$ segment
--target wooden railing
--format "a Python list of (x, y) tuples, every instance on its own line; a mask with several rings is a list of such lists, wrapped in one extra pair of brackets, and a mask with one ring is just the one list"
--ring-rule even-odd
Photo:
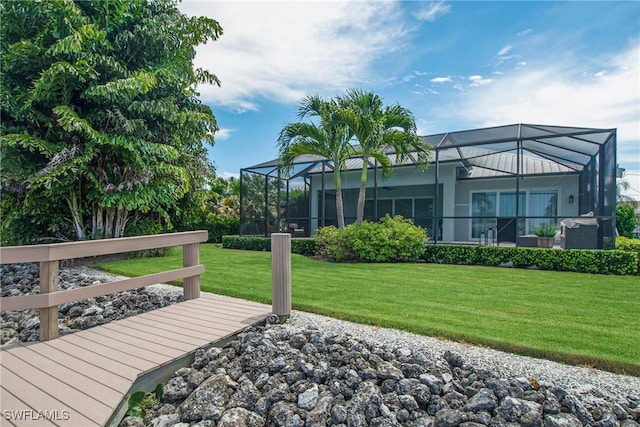
[[(40, 341), (47, 341), (58, 337), (58, 306), (65, 303), (109, 294), (179, 279), (183, 279), (183, 290), (185, 299), (194, 299), (200, 297), (200, 282), (199, 277), (205, 270), (199, 259), (199, 244), (207, 240), (207, 230), (177, 233), (65, 243), (9, 247), (0, 247), (0, 264), (31, 262), (40, 262), (40, 294), (0, 298), (0, 311), (31, 309), (40, 308)], [(63, 291), (58, 290), (59, 261), (61, 260), (169, 247), (183, 246), (183, 268), (159, 273)]]

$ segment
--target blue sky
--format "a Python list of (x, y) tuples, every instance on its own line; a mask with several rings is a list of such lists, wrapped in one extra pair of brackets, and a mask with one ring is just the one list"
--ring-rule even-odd
[(530, 123), (618, 129), (618, 164), (626, 169), (631, 194), (640, 200), (640, 1), (495, 1), (222, 1), (184, 0), (179, 9), (189, 15), (205, 15), (218, 20), (225, 32), (219, 39), (197, 49), (196, 66), (208, 69), (220, 78), (222, 87), (200, 86), (201, 100), (212, 107), (220, 128), (210, 155), (220, 176), (238, 175), (240, 169), (277, 157), (276, 137), (285, 124), (296, 121), (297, 103), (306, 95), (336, 96), (353, 87), (377, 92), (387, 104), (399, 103), (413, 112), (421, 135), (514, 123)]

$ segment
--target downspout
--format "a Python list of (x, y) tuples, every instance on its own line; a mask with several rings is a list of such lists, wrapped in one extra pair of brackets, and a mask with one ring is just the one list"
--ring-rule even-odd
[(286, 215), (285, 219), (288, 227), (289, 222), (291, 221), (290, 218), (289, 211), (290, 213), (290, 188), (289, 184), (290, 182), (288, 178), (286, 181), (286, 202), (285, 200), (286, 206)]
[(518, 231), (519, 217), (520, 214), (519, 209), (519, 194), (520, 186), (519, 182), (521, 178), (521, 165), (522, 157), (521, 153), (522, 149), (521, 128), (521, 124), (518, 125), (517, 153), (516, 161), (517, 159), (516, 180), (516, 210), (515, 208), (516, 216), (516, 222), (515, 227), (516, 231), (515, 242), (517, 248), (519, 245), (519, 235)]
[(378, 214), (378, 205), (377, 203), (378, 199), (378, 195), (377, 174), (377, 160), (374, 160), (374, 170), (373, 168), (374, 176), (374, 196), (373, 207), (374, 221), (377, 221), (379, 217)]
[[(278, 167), (277, 174), (277, 191), (276, 210), (276, 214), (277, 232), (281, 232), (281, 175), (281, 171)], [(287, 193), (287, 197), (288, 199), (288, 195)]]
[(265, 182), (264, 195), (265, 199), (264, 204), (264, 237), (268, 236), (268, 188), (269, 174), (265, 175)]
[(326, 163), (324, 160), (322, 163), (322, 177), (321, 181), (322, 203), (322, 209), (321, 226), (324, 227), (326, 223), (325, 224), (326, 212), (326, 208), (325, 179), (325, 169)]
[(239, 235), (243, 237), (243, 194), (242, 190), (243, 186), (243, 175), (244, 169), (241, 169), (240, 172), (240, 180), (239, 178), (240, 184), (239, 182), (240, 188), (240, 193), (239, 214), (240, 220), (239, 223)]
[(439, 221), (438, 214), (438, 210), (439, 206), (438, 202), (439, 196), (439, 151), (437, 147), (435, 149), (435, 186), (434, 209), (433, 214), (432, 227), (434, 239), (434, 244), (437, 244), (438, 237), (437, 226)]

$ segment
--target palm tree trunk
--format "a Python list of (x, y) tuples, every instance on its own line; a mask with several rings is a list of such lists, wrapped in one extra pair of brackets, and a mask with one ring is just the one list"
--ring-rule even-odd
[(365, 200), (366, 194), (367, 169), (367, 159), (363, 157), (363, 164), (360, 182), (360, 185), (358, 201), (356, 222), (359, 226), (362, 223), (364, 215)]
[(338, 226), (339, 228), (343, 228), (345, 226), (344, 213), (342, 193), (341, 188), (341, 184), (340, 169), (336, 167), (334, 171), (334, 176), (336, 192), (336, 206)]
[(336, 203), (337, 215), (338, 227), (342, 229), (345, 225), (343, 206), (343, 201), (341, 188), (340, 187), (336, 187)]

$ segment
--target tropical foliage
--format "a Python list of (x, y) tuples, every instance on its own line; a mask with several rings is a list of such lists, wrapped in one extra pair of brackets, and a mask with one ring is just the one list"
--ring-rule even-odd
[(328, 101), (317, 95), (306, 97), (301, 101), (298, 114), (300, 118), (310, 117), (319, 119), (317, 123), (299, 122), (286, 125), (280, 133), (279, 142), (280, 151), (279, 162), (282, 169), (289, 170), (298, 156), (309, 154), (321, 156), (327, 159), (333, 169), (336, 191), (336, 206), (339, 229), (345, 226), (341, 181), (346, 162), (350, 158), (361, 157), (362, 163), (357, 211), (357, 223), (361, 224), (363, 220), (366, 195), (366, 185), (369, 165), (372, 160), (379, 164), (382, 170), (383, 178), (389, 178), (394, 165), (410, 160), (423, 169), (427, 168), (431, 148), (423, 139), (418, 136), (415, 121), (411, 112), (400, 105), (384, 106), (381, 98), (373, 92), (368, 92), (358, 89), (351, 89), (343, 96), (338, 96)]
[(635, 211), (634, 206), (630, 204), (618, 204), (616, 207), (616, 227), (620, 236), (631, 238), (635, 237), (635, 230), (638, 223)]
[(289, 171), (298, 156), (306, 154), (311, 154), (324, 157), (332, 163), (336, 193), (336, 203), (338, 226), (343, 228), (345, 224), (341, 184), (341, 173), (345, 166), (346, 160), (352, 156), (353, 148), (350, 143), (352, 133), (346, 125), (337, 118), (339, 106), (335, 100), (327, 101), (317, 95), (305, 97), (301, 102), (298, 114), (299, 118), (314, 117), (319, 119), (319, 123), (298, 122), (286, 125), (279, 134), (279, 157), (280, 167)]
[(331, 226), (320, 228), (315, 237), (318, 252), (325, 257), (338, 261), (385, 262), (408, 262), (417, 261), (424, 253), (428, 238), (425, 230), (418, 226), (413, 225), (412, 221), (399, 216), (391, 217), (387, 214), (377, 222), (365, 221), (361, 224), (351, 224), (343, 228), (338, 228)]
[(366, 195), (367, 172), (370, 159), (375, 160), (382, 168), (383, 178), (390, 176), (394, 165), (388, 156), (389, 149), (393, 150), (396, 164), (401, 163), (411, 158), (420, 168), (427, 169), (431, 148), (417, 133), (417, 128), (412, 113), (407, 109), (397, 104), (389, 106), (384, 106), (381, 98), (373, 92), (369, 92), (358, 89), (351, 89), (339, 101), (343, 108), (338, 112), (338, 118), (351, 129), (359, 145), (354, 153), (362, 158), (362, 166), (357, 211), (357, 223), (361, 224), (363, 220)]
[(223, 31), (215, 20), (201, 17), (188, 17), (180, 13), (174, 0), (84, 0), (26, 0), (2, 3), (0, 48), (2, 71), (0, 84), (2, 151), (2, 239), (4, 243), (25, 243), (47, 235), (61, 240), (118, 237), (136, 230), (171, 228), (181, 212), (199, 192), (213, 171), (203, 143), (212, 143), (217, 126), (211, 110), (200, 102), (195, 88), (198, 83), (220, 84), (215, 75), (193, 67), (195, 46), (218, 38)]

